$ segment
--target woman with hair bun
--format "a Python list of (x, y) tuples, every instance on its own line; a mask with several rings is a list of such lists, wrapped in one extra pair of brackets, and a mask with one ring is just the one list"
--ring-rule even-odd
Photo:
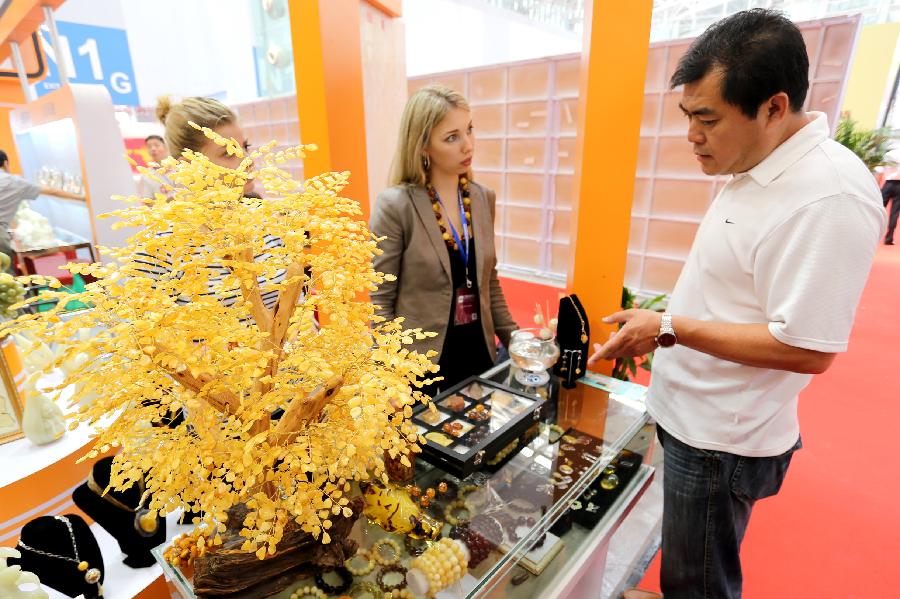
[[(191, 122), (210, 129), (222, 137), (235, 139), (247, 152), (251, 147), (234, 111), (219, 101), (211, 98), (199, 97), (189, 97), (175, 103), (170, 96), (161, 96), (158, 100), (156, 115), (165, 128), (165, 140), (173, 157), (179, 158), (186, 149), (204, 154), (214, 164), (235, 170), (243, 159), (235, 155), (229, 155), (224, 147), (218, 145), (201, 131), (191, 126)], [(209, 282), (207, 295), (216, 296), (228, 307), (240, 298), (240, 291), (236, 289), (225, 293), (215, 291), (229, 272), (223, 265), (209, 265)], [(278, 301), (279, 291), (275, 285), (284, 280), (286, 271), (280, 268), (270, 280), (260, 275), (258, 282), (263, 302), (268, 309), (272, 309)], [(156, 279), (172, 270), (173, 265), (166, 257), (140, 254), (140, 271)], [(283, 247), (284, 243), (278, 236), (266, 235), (262, 238), (266, 249)], [(253, 179), (248, 179), (244, 187), (244, 197), (260, 199), (259, 195), (253, 191)], [(270, 258), (270, 253), (264, 252), (254, 256), (255, 261), (262, 262)], [(190, 298), (179, 297), (176, 301), (182, 304), (190, 303)]]
[[(208, 128), (225, 138), (235, 139), (247, 152), (251, 147), (235, 113), (227, 106), (216, 99), (204, 97), (188, 97), (174, 103), (170, 95), (159, 96), (155, 115), (165, 127), (165, 141), (173, 157), (179, 158), (186, 149), (204, 154), (214, 163), (223, 167), (235, 169), (240, 165), (242, 159), (235, 155), (228, 155), (226, 149), (205, 136), (203, 132), (190, 126), (190, 122)], [(259, 197), (253, 191), (253, 181), (249, 179), (245, 185), (245, 191), (252, 197)]]

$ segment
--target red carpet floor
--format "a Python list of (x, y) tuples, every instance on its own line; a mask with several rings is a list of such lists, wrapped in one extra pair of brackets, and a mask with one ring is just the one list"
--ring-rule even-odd
[[(804, 447), (794, 459), (781, 493), (756, 505), (743, 548), (745, 599), (797, 598), (802, 599), (864, 599), (900, 597), (900, 399), (896, 390), (900, 379), (900, 246), (881, 246), (857, 314), (849, 351), (838, 358), (828, 372), (817, 376), (801, 397), (800, 416)], [(504, 279), (503, 284), (512, 311), (521, 326), (528, 326), (535, 301), (555, 300), (558, 290)], [(640, 586), (659, 591), (659, 558), (657, 554)]]
[[(800, 415), (804, 449), (794, 458), (781, 494), (756, 504), (742, 552), (746, 599), (792, 598), (843, 599), (900, 597), (900, 434), (900, 404), (896, 390), (900, 369), (900, 246), (881, 247), (860, 305), (848, 353), (840, 355), (828, 372), (818, 376), (801, 396)], [(659, 555), (641, 582), (643, 588), (659, 590)]]

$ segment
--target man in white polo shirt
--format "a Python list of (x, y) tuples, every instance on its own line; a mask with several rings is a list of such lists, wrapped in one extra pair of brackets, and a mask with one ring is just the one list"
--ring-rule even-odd
[[(877, 183), (862, 162), (851, 152), (831, 139), (825, 114), (802, 112), (808, 86), (808, 58), (800, 30), (778, 12), (759, 9), (737, 13), (711, 26), (686, 52), (671, 80), (672, 87), (684, 85), (680, 105), (688, 121), (688, 139), (704, 174), (732, 176), (705, 216), (664, 315), (645, 310), (626, 310), (604, 320), (624, 325), (590, 360), (642, 355), (657, 348), (648, 402), (664, 451), (664, 502), (661, 583), (665, 599), (741, 597), (740, 547), (754, 502), (778, 493), (793, 452), (801, 447), (797, 410), (798, 395), (815, 374), (826, 371), (837, 353), (846, 350), (855, 311), (886, 221)], [(653, 597), (657, 594), (629, 590), (625, 597)]]

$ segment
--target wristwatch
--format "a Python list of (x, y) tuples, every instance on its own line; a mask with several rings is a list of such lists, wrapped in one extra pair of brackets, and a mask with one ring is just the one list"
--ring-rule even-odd
[(672, 314), (664, 313), (661, 318), (660, 330), (656, 340), (657, 344), (661, 347), (666, 348), (674, 346), (677, 342), (677, 337), (674, 329), (672, 325)]

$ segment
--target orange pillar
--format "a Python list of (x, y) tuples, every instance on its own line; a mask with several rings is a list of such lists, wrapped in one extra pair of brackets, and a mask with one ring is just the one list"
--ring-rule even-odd
[[(568, 288), (577, 293), (590, 317), (591, 343), (604, 342), (613, 328), (601, 322), (601, 318), (618, 310), (621, 303), (639, 137), (653, 0), (595, 0), (585, 3), (584, 47), (582, 56), (578, 129), (578, 161), (576, 169), (577, 205), (572, 234), (575, 242), (574, 262), (569, 272)], [(609, 375), (612, 361), (595, 367)]]
[(18, 155), (11, 127), (10, 118), (10, 113), (14, 108), (7, 106), (0, 106), (0, 148), (6, 152), (10, 163), (9, 168), (10, 172), (17, 174), (21, 174), (21, 167), (19, 163)]
[(360, 33), (360, 0), (290, 0), (289, 6), (301, 141), (318, 145), (319, 150), (308, 156), (304, 164), (304, 173), (308, 176), (328, 171), (351, 171), (351, 184), (342, 194), (361, 203), (366, 221), (369, 214), (364, 95)]

